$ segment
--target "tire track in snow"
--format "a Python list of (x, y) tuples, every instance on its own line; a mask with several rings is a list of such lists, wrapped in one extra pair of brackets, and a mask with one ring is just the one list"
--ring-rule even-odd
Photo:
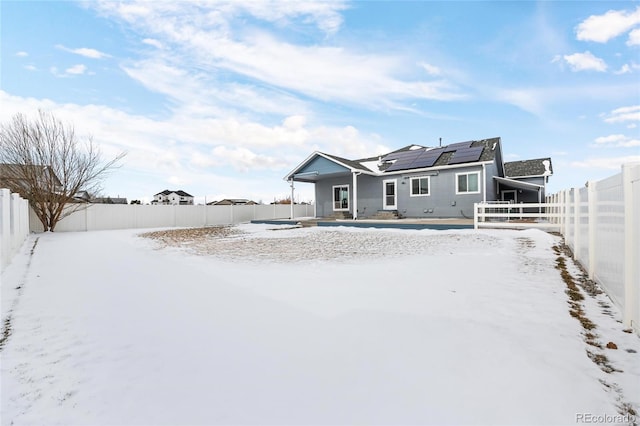
[(6, 316), (2, 322), (2, 330), (0, 333), (0, 351), (1, 353), (10, 338), (12, 331), (12, 326), (13, 314), (18, 304), (23, 291), (23, 290), (35, 250), (39, 240), (37, 236), (30, 251), (29, 256), (23, 276), (16, 288), (17, 294)]

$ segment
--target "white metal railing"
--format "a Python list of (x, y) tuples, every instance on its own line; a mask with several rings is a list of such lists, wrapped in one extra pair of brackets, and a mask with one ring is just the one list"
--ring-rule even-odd
[(562, 206), (557, 203), (520, 203), (520, 204), (505, 202), (488, 202), (474, 204), (474, 228), (538, 228), (548, 230), (560, 231), (560, 222), (563, 216)]

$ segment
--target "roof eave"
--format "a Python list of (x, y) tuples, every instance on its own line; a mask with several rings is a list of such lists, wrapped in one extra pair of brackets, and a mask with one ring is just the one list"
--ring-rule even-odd
[(494, 162), (493, 160), (487, 160), (487, 161), (464, 163), (449, 165), (436, 166), (416, 169), (408, 169), (400, 170), (389, 172), (381, 172), (375, 176), (386, 176), (391, 175), (412, 173), (439, 170), (443, 170), (459, 168), (476, 166), (480, 166), (490, 164)]
[(373, 172), (355, 168), (340, 161), (328, 155), (318, 151), (315, 151), (289, 173), (282, 178), (286, 181), (294, 180), (300, 182), (308, 182), (312, 183), (316, 180), (305, 179), (295, 178), (296, 171), (301, 169), (305, 167), (311, 160), (317, 156), (324, 158), (347, 169), (352, 173), (356, 173), (358, 172), (371, 175), (377, 175)]

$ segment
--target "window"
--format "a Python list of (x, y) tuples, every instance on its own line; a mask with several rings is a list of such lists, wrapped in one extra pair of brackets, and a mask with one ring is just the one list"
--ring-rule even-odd
[(428, 196), (430, 191), (430, 177), (415, 177), (410, 179), (411, 189), (410, 196)]
[(333, 186), (333, 211), (344, 210), (349, 210), (349, 189), (348, 185), (344, 185), (340, 186)]
[(479, 184), (479, 172), (473, 172), (475, 173), (457, 174), (456, 175), (457, 182), (456, 191), (457, 194), (473, 193), (480, 193)]

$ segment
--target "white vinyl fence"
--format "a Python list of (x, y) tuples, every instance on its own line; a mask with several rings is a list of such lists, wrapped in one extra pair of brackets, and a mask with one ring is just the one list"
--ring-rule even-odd
[(561, 205), (556, 203), (514, 203), (497, 201), (497, 202), (474, 203), (474, 228), (497, 228), (520, 229), (538, 228), (548, 231), (560, 232), (560, 225), (557, 219), (561, 218)]
[(12, 193), (7, 189), (0, 189), (0, 271), (9, 264), (13, 256), (22, 245), (29, 233), (29, 206), (28, 201), (21, 198), (18, 194)]
[[(291, 205), (226, 205), (222, 206), (208, 205), (127, 205), (105, 204), (90, 204), (85, 208), (77, 211), (62, 219), (55, 228), (55, 232), (74, 231), (89, 231), (123, 229), (174, 227), (197, 227), (234, 224), (256, 220), (286, 219), (291, 217)], [(314, 205), (294, 205), (294, 217), (308, 217), (314, 215)], [(32, 232), (43, 232), (43, 226), (32, 211), (30, 221)]]
[(589, 278), (598, 282), (613, 301), (622, 310), (624, 325), (632, 327), (640, 334), (640, 163), (623, 164), (621, 173), (599, 181), (590, 181), (586, 187), (568, 189), (547, 197), (547, 201), (559, 207), (551, 220), (557, 223), (567, 245), (572, 249), (574, 256), (588, 272)]

